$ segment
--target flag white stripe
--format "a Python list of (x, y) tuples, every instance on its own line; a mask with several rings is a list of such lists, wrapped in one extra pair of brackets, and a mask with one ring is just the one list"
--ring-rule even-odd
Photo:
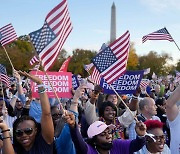
[(122, 67), (124, 68), (122, 69), (117, 73), (119, 74), (116, 74), (110, 78), (108, 80), (107, 78), (107, 83), (110, 83), (114, 81), (114, 79), (115, 79), (126, 70), (126, 67)]
[[(120, 46), (120, 47), (125, 45), (129, 40), (129, 35), (131, 34), (127, 33), (125, 36), (113, 45), (110, 47), (113, 51), (114, 51), (114, 47), (115, 48), (121, 43), (125, 40), (127, 39), (128, 40), (124, 42), (127, 42)], [(116, 53), (117, 51), (113, 52)]]
[[(59, 36), (58, 34), (57, 36), (54, 40), (47, 45), (39, 55), (41, 58), (45, 52), (46, 53), (47, 50), (48, 52), (49, 48), (51, 48), (60, 38), (61, 36), (62, 38), (62, 34), (64, 31), (63, 30), (67, 27), (70, 26), (68, 25), (72, 23), (70, 21), (69, 18), (64, 18), (67, 20), (64, 20), (60, 27), (59, 29), (58, 27), (58, 32), (60, 32)], [(69, 21), (69, 23), (67, 25), (64, 25), (68, 19)], [(55, 49), (50, 52), (53, 52), (55, 50), (57, 49)], [(63, 26), (67, 26), (65, 27)]]
[[(113, 73), (115, 73), (119, 68), (121, 68), (126, 62), (125, 61), (120, 62), (120, 61), (117, 61), (117, 64), (119, 64), (118, 67), (116, 67), (112, 70), (108, 68), (108, 70), (106, 71), (108, 73), (105, 75), (105, 73), (103, 72), (101, 73), (104, 77), (105, 79), (111, 77)], [(110, 71), (108, 72), (108, 71)], [(104, 75), (105, 75), (105, 76)], [(113, 77), (112, 77), (113, 78)]]
[[(63, 40), (66, 39), (61, 37), (64, 35), (68, 35), (67, 34), (63, 34), (67, 32), (65, 30), (67, 29), (63, 29), (62, 33), (60, 34), (62, 35), (58, 35), (50, 44), (51, 45), (48, 45), (43, 51), (46, 50), (44, 53), (46, 54), (46, 51), (49, 50), (50, 47), (51, 49), (52, 46), (58, 42), (58, 43), (52, 51), (50, 52), (43, 58), (42, 63), (44, 64), (46, 60), (50, 58), (56, 51), (57, 53), (57, 50), (62, 43), (63, 43), (62, 40), (63, 39)], [(68, 25), (67, 24), (65, 28), (67, 28), (67, 26), (69, 26), (71, 24), (70, 21)], [(48, 46), (49, 48), (47, 49), (46, 49)], [(42, 52), (40, 54), (41, 57), (42, 53), (41, 55)], [(69, 32), (71, 30), (70, 28)], [(53, 45), (52, 44), (53, 42)]]
[[(48, 23), (59, 14), (62, 12), (65, 7), (67, 7), (67, 0), (61, 7), (54, 12), (52, 12), (54, 13), (50, 15), (46, 20)], [(63, 15), (62, 14), (62, 16), (63, 16)]]
[[(112, 72), (113, 74), (118, 68), (120, 68), (120, 67), (116, 67), (116, 68), (114, 68), (115, 65), (120, 64), (119, 66), (121, 66), (121, 64), (123, 64), (122, 62), (123, 62), (123, 60), (127, 56), (127, 53), (122, 56), (120, 59), (117, 60), (115, 63), (111, 65), (109, 68), (104, 71), (101, 74), (104, 75), (108, 72), (108, 73)], [(110, 74), (108, 74), (107, 76), (110, 76)], [(109, 71), (111, 71), (109, 72)], [(114, 69), (113, 68), (114, 68)]]
[(73, 28), (69, 28), (67, 32), (66, 31), (64, 38), (63, 36), (63, 40), (59, 41), (61, 43), (58, 43), (58, 49), (55, 53), (55, 57), (54, 55), (52, 59), (45, 67), (46, 69), (44, 70), (47, 70), (51, 65), (54, 61), (59, 53), (58, 51), (60, 51), (64, 43), (64, 41), (67, 37), (69, 33), (72, 29)]
[(58, 23), (62, 21), (62, 24), (59, 25), (54, 32), (56, 34), (59, 32), (63, 25), (63, 23), (68, 19), (66, 18), (70, 18), (69, 15), (67, 8), (59, 18), (49, 25), (51, 27), (49, 28), (53, 28), (58, 24), (60, 24)]
[[(116, 56), (118, 57), (126, 51), (126, 49), (122, 50), (123, 48), (126, 47), (128, 43), (129, 44), (130, 39), (128, 39), (120, 46), (117, 49), (114, 50), (112, 49), (113, 52), (114, 54), (117, 54)], [(121, 51), (120, 53), (119, 51)], [(118, 52), (119, 52), (119, 53)], [(118, 53), (118, 54), (117, 53)]]

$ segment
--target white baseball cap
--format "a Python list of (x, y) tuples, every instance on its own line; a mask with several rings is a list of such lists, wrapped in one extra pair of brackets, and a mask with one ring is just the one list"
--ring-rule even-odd
[(112, 124), (110, 125), (106, 125), (104, 122), (100, 121), (96, 121), (90, 125), (87, 131), (87, 133), (89, 138), (92, 138), (97, 135), (101, 133), (107, 128), (114, 129), (116, 126)]

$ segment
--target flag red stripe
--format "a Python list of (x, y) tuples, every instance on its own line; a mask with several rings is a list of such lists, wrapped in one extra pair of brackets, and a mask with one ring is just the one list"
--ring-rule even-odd
[[(57, 50), (55, 51), (52, 50), (59, 44), (60, 45), (63, 43), (62, 40), (67, 31), (71, 25), (71, 23), (67, 28), (63, 26), (63, 29), (62, 27), (61, 32), (62, 32), (59, 39), (55, 42), (53, 46), (51, 46), (42, 56), (40, 53), (40, 58), (43, 59), (47, 56), (50, 54), (48, 53), (54, 53), (52, 54), (53, 56), (55, 52), (56, 54)], [(43, 62), (43, 65), (46, 66), (44, 64), (46, 64), (50, 61), (49, 60), (51, 60), (52, 57), (51, 55), (51, 58), (47, 58), (49, 59), (46, 63)], [(66, 25), (67, 26), (65, 22), (64, 25)]]
[(66, 0), (63, 0), (63, 1), (50, 11), (46, 17), (45, 21), (46, 20), (50, 17), (50, 16), (54, 14), (54, 12), (55, 12), (61, 8), (66, 2)]
[(143, 43), (148, 40), (167, 40), (171, 42), (174, 41), (173, 39), (169, 33), (166, 28), (163, 28), (157, 31), (144, 36), (143, 35), (142, 41)]
[(101, 73), (101, 74), (104, 78), (106, 81), (106, 82), (110, 84), (121, 76), (126, 70), (126, 68), (128, 56), (130, 44), (130, 36), (129, 31), (127, 31), (120, 37), (117, 40), (110, 44), (110, 47), (112, 51), (115, 55), (117, 59), (118, 60), (114, 63)]
[[(51, 19), (48, 23), (50, 25), (59, 19), (64, 13), (65, 11), (66, 13), (65, 14), (68, 12), (67, 7), (67, 5), (61, 12)], [(61, 22), (63, 20), (62, 18)]]
[[(51, 65), (53, 64), (55, 61), (53, 63), (51, 61), (52, 61), (57, 58), (56, 57), (58, 56), (59, 52), (62, 49), (63, 44), (64, 44), (65, 41), (72, 30), (72, 28), (71, 29), (70, 28), (65, 31), (69, 33), (65, 33), (63, 36), (65, 35), (65, 37), (63, 38), (64, 40), (61, 41), (61, 43), (56, 51), (53, 55), (54, 55), (54, 57), (52, 56), (49, 58), (48, 60), (46, 60), (46, 62), (44, 62), (44, 64), (48, 64), (48, 61), (50, 63), (51, 62), (52, 64)], [(46, 69), (49, 69), (50, 68), (50, 66), (46, 66), (44, 65)], [(71, 25), (68, 26), (71, 27)], [(53, 59), (50, 59), (50, 58), (53, 58)], [(50, 61), (50, 60), (52, 60)], [(69, 32), (68, 32), (69, 31)], [(58, 43), (58, 42), (57, 42)]]
[(6, 44), (10, 43), (16, 39), (17, 39), (17, 36), (15, 31), (12, 25), (13, 24), (9, 24), (5, 26), (1, 28), (0, 27), (0, 32), (2, 36), (2, 39), (1, 37), (0, 41), (2, 45), (3, 46), (8, 45)]
[[(62, 45), (58, 47), (60, 48), (56, 49), (60, 51), (61, 50), (64, 43), (66, 39), (72, 30), (71, 28), (67, 34), (66, 32), (66, 36), (62, 42)], [(53, 62), (51, 61), (47, 64), (51, 63), (53, 64), (51, 64), (51, 66), (46, 65), (48, 66), (44, 67), (48, 69), (52, 66), (53, 65), (55, 61), (52, 63)], [(57, 55), (58, 57), (59, 52), (56, 52), (54, 55), (53, 60), (56, 59)], [(49, 68), (48, 68), (48, 67), (49, 67)]]
[(64, 43), (72, 30), (72, 25), (70, 19), (67, 3), (67, 0), (63, 0), (63, 1), (50, 11), (46, 17), (45, 21), (52, 30), (56, 36), (54, 39), (52, 39), (50, 43), (39, 53), (39, 57), (41, 60), (44, 67), (44, 70), (47, 71), (53, 64), (58, 55), (61, 50)]
[[(62, 26), (64, 27), (61, 29), (61, 34), (62, 35), (58, 34), (60, 37), (57, 41), (55, 40), (56, 41), (53, 46), (51, 45), (49, 49), (46, 49), (45, 53), (44, 51), (44, 55), (43, 52), (41, 53), (40, 54), (41, 59), (45, 58), (49, 53), (49, 52), (53, 52), (53, 50), (56, 46), (56, 45), (62, 41), (60, 41), (64, 35), (64, 32), (66, 27)], [(63, 24), (65, 25), (66, 23)], [(71, 24), (70, 23), (70, 25), (71, 25)], [(68, 25), (66, 25), (66, 26), (67, 26)]]

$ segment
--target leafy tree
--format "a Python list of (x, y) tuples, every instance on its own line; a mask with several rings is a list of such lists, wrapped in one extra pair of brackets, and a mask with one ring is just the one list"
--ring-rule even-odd
[(177, 63), (176, 70), (180, 72), (180, 58), (179, 61)]
[(60, 68), (65, 60), (67, 59), (68, 55), (66, 50), (62, 49), (59, 54), (57, 58), (54, 63), (50, 69), (50, 71), (59, 71)]
[[(6, 46), (6, 49), (8, 54), (15, 69), (20, 70), (25, 70), (25, 71), (29, 70), (30, 66), (29, 62), (31, 57), (32, 57), (33, 53), (31, 44), (29, 42), (20, 40), (18, 40)], [(2, 65), (3, 63), (6, 67), (8, 73), (12, 73), (12, 69), (9, 61), (5, 52), (3, 48), (0, 48), (0, 60)]]
[(150, 74), (151, 76), (153, 72), (158, 75), (166, 75), (168, 73), (167, 70), (167, 65), (166, 65), (168, 60), (172, 60), (172, 56), (171, 58), (167, 53), (163, 53), (160, 55), (156, 54), (158, 53), (154, 51), (150, 51), (147, 55), (141, 56), (139, 58), (139, 69), (145, 69), (150, 67), (151, 69), (151, 74)]
[(77, 49), (73, 51), (72, 59), (71, 60), (69, 64), (69, 68), (68, 70), (74, 74), (81, 74), (83, 76), (87, 76), (87, 72), (84, 70), (83, 65), (85, 64), (89, 64), (91, 63), (91, 59), (96, 55), (96, 52), (95, 51), (87, 50), (79, 49)]
[(131, 43), (129, 54), (128, 58), (127, 67), (128, 70), (136, 70), (138, 65), (138, 57), (136, 53), (136, 51), (134, 47), (134, 45), (135, 44)]

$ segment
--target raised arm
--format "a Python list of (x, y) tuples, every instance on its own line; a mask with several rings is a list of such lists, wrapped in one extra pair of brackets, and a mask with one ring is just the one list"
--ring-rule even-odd
[(20, 95), (24, 94), (23, 90), (21, 77), (18, 72), (19, 71), (13, 70), (13, 75), (16, 79), (17, 81), (16, 85), (17, 83), (17, 87), (18, 93)]
[(96, 93), (93, 91), (90, 95), (90, 99), (86, 102), (86, 106), (84, 111), (85, 113), (85, 117), (87, 121), (87, 122), (89, 125), (93, 123), (94, 122), (100, 118), (98, 116), (97, 118), (96, 111), (96, 104), (95, 104), (98, 98), (99, 94), (100, 93)]
[(71, 102), (70, 110), (76, 113), (78, 113), (78, 101), (80, 97), (81, 97), (84, 92), (85, 86), (81, 85), (75, 90), (73, 98)]
[(7, 125), (3, 122), (2, 118), (0, 118), (0, 128), (2, 131), (1, 132), (3, 136), (3, 147), (2, 148), (3, 154), (15, 154), (11, 141), (10, 133), (8, 132), (11, 130), (9, 130)]
[(72, 139), (74, 143), (76, 150), (77, 154), (78, 153), (86, 154), (88, 150), (87, 144), (86, 143), (83, 139), (79, 131), (77, 124), (76, 124), (74, 115), (71, 113), (67, 113), (69, 114), (66, 114), (64, 118), (65, 118), (66, 121), (69, 125)]
[(51, 144), (53, 142), (54, 132), (54, 128), (52, 119), (50, 109), (50, 105), (47, 94), (45, 91), (45, 89), (43, 85), (43, 83), (41, 79), (33, 75), (31, 75), (25, 72), (21, 72), (20, 70), (20, 74), (21, 74), (28, 77), (28, 78), (37, 83), (38, 87), (38, 91), (40, 99), (42, 110), (41, 121), (42, 135), (45, 140), (48, 144)]
[(168, 120), (172, 121), (177, 117), (178, 113), (179, 113), (178, 108), (176, 104), (180, 99), (180, 86), (176, 88), (176, 89), (170, 96), (167, 100), (166, 103), (166, 112)]
[(137, 134), (137, 138), (131, 141), (129, 149), (129, 153), (132, 154), (135, 152), (140, 150), (145, 144), (145, 140), (146, 126), (143, 122), (139, 121), (141, 122), (137, 122), (135, 128)]
[(131, 101), (130, 101), (129, 105), (128, 105), (131, 111), (136, 111), (138, 108), (138, 98), (140, 94), (141, 90), (140, 87), (138, 87), (132, 97)]

